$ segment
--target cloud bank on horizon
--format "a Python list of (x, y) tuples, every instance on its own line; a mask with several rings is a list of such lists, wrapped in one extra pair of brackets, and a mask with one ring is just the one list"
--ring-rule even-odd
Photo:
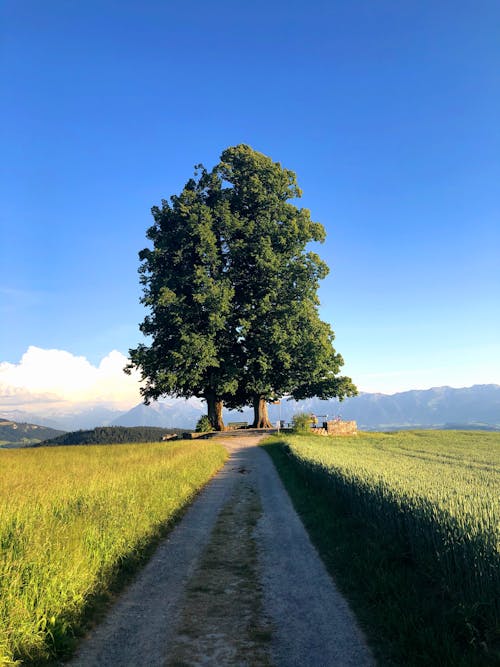
[[(77, 356), (67, 351), (30, 346), (18, 363), (0, 362), (0, 413), (17, 410), (39, 413), (43, 411), (54, 413), (71, 408), (81, 409), (99, 406), (119, 410), (127, 410), (143, 401), (140, 392), (140, 377), (138, 371), (127, 376), (123, 371), (128, 357), (115, 349), (104, 357), (96, 367), (83, 356)], [(498, 373), (490, 363), (489, 373), (479, 373), (473, 382), (466, 382), (458, 369), (412, 369), (373, 374), (365, 373), (360, 383), (359, 373), (352, 373), (360, 391), (390, 394), (417, 388), (424, 389), (444, 385), (460, 387), (476, 384), (498, 384)]]
[(94, 366), (83, 356), (76, 356), (66, 350), (44, 349), (31, 345), (17, 364), (5, 362), (0, 363), (0, 409), (18, 410), (38, 408), (40, 409), (86, 405), (90, 406), (98, 404), (117, 409), (128, 409), (141, 401), (139, 376), (137, 372), (127, 375), (122, 371), (128, 360), (120, 351), (113, 350), (102, 359), (98, 366)]

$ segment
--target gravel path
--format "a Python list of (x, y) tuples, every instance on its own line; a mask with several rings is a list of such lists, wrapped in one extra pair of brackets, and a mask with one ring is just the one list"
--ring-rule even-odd
[(257, 446), (259, 439), (253, 435), (221, 439), (232, 454), (224, 468), (197, 498), (182, 520), (158, 549), (152, 559), (110, 611), (105, 621), (90, 634), (71, 663), (73, 667), (239, 666), (312, 667), (363, 667), (375, 664), (349, 607), (337, 590), (313, 547), (267, 454)]

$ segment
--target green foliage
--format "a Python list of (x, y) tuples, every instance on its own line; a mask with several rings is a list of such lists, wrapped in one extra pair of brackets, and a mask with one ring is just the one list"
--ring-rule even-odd
[(204, 415), (202, 416), (201, 416), (196, 425), (196, 427), (195, 431), (198, 432), (209, 432), (213, 430), (213, 427), (209, 418), (208, 415)]
[(299, 433), (306, 433), (310, 431), (312, 421), (311, 419), (311, 415), (307, 413), (296, 413), (292, 419), (294, 432)]
[(500, 653), (497, 631), (500, 614), (500, 506), (499, 495), (500, 434), (479, 432), (426, 431), (385, 434), (360, 434), (355, 438), (343, 437), (331, 441), (314, 437), (286, 437), (287, 455), (278, 462), (280, 470), (292, 466), (287, 474), (300, 476), (303, 490), (295, 489), (296, 502), (304, 506), (304, 515), (320, 551), (341, 585), (358, 606), (356, 610), (375, 642), (383, 640), (382, 650), (390, 653), (393, 663), (406, 665), (439, 664), (460, 666), (497, 664)]
[(200, 396), (207, 400), (210, 418), (215, 419), (215, 401), (236, 389), (235, 369), (233, 356), (234, 334), (229, 321), (231, 315), (234, 290), (228, 277), (225, 254), (225, 241), (228, 218), (223, 200), (220, 195), (221, 183), (200, 165), (194, 178), (187, 183), (179, 196), (171, 196), (170, 203), (163, 199), (161, 207), (152, 207), (154, 222), (146, 234), (153, 243), (153, 249), (146, 248), (138, 254), (142, 262), (140, 270), (144, 294), (141, 302), (150, 310), (140, 327), (141, 331), (153, 341), (150, 346), (143, 344), (130, 351), (130, 363), (126, 370), (138, 367), (145, 382), (141, 390), (146, 402), (166, 394), (185, 397)]
[(238, 348), (240, 374), (238, 378), (238, 392), (225, 401), (231, 407), (242, 407), (256, 397), (275, 399), (287, 394), (299, 399), (314, 395), (325, 398), (336, 396), (340, 399), (357, 391), (349, 378), (337, 376), (344, 360), (333, 349), (334, 335), (329, 325), (319, 320), (317, 292), (320, 280), (328, 274), (328, 267), (316, 253), (307, 250), (307, 243), (324, 241), (325, 231), (322, 225), (311, 220), (309, 209), (299, 208), (290, 201), (300, 198), (301, 193), (294, 173), (247, 146), (241, 145), (230, 148), (223, 152), (217, 171), (230, 186), (224, 190), (228, 207), (235, 220), (228, 242), (228, 250), (232, 260), (228, 272), (234, 291), (236, 325), (240, 344)]
[(173, 428), (147, 427), (129, 427), (113, 426), (111, 427), (99, 427), (89, 430), (82, 430), (66, 433), (60, 436), (46, 440), (40, 443), (40, 446), (53, 445), (76, 445), (99, 444), (115, 444), (139, 442), (156, 442), (162, 440), (162, 436), (168, 434), (182, 434), (183, 429)]
[(337, 375), (344, 360), (333, 348), (334, 331), (319, 318), (317, 288), (329, 269), (318, 255), (306, 249), (307, 243), (324, 241), (324, 226), (311, 220), (310, 212), (290, 202), (301, 196), (294, 173), (244, 144), (225, 149), (218, 164), (209, 172), (201, 165), (179, 195), (152, 209), (155, 224), (146, 232), (154, 247), (141, 250), (141, 280), (144, 290), (142, 301), (149, 311), (139, 329), (153, 341), (150, 346), (143, 344), (131, 350), (127, 371), (138, 367), (144, 381), (142, 393), (146, 401), (168, 394), (185, 397), (200, 396), (207, 400), (209, 418), (214, 426), (221, 427), (222, 400), (228, 407), (239, 408), (288, 394), (296, 398), (311, 396), (342, 398), (357, 393), (351, 379)]
[(61, 657), (71, 652), (74, 636), (84, 631), (90, 610), (102, 599), (109, 599), (110, 589), (114, 591), (127, 572), (141, 565), (152, 544), (170, 528), (182, 509), (225, 461), (227, 454), (222, 446), (212, 442), (168, 445), (160, 444), (47, 448), (1, 451), (2, 484), (0, 490), (0, 664), (11, 664), (11, 660), (19, 659), (24, 664), (42, 664), (48, 658)]

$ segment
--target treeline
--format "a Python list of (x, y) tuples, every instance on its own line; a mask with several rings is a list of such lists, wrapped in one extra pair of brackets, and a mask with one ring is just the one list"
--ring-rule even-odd
[(115, 444), (137, 442), (151, 442), (160, 441), (164, 435), (174, 434), (181, 435), (185, 429), (173, 428), (149, 427), (132, 427), (110, 426), (108, 427), (99, 427), (89, 430), (82, 430), (66, 433), (60, 436), (40, 442), (37, 446), (76, 445), (99, 444)]

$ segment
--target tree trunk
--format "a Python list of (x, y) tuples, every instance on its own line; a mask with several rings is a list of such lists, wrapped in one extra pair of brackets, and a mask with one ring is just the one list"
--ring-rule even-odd
[(253, 400), (254, 416), (254, 422), (252, 426), (254, 428), (272, 428), (272, 424), (269, 420), (267, 408), (267, 404), (265, 398), (260, 396), (254, 396)]
[(212, 393), (206, 395), (208, 416), (211, 423), (215, 431), (225, 431), (225, 426), (223, 420), (222, 412), (223, 408), (223, 401), (219, 399)]

